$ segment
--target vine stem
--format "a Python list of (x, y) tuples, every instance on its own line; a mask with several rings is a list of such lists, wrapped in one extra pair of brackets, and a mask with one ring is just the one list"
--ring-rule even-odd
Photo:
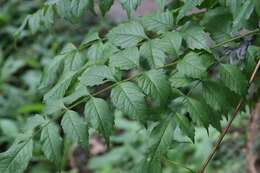
[[(234, 112), (233, 112), (232, 116), (223, 132), (220, 135), (217, 141), (217, 142), (208, 156), (208, 157), (202, 165), (202, 167), (196, 172), (199, 173), (204, 173), (209, 163), (212, 159), (220, 146), (225, 136), (228, 132), (235, 118), (237, 117), (238, 113), (240, 110), (245, 99), (243, 98), (241, 98), (238, 103), (236, 107)], [(251, 75), (248, 87), (249, 88), (252, 83), (253, 82), (260, 67), (260, 60), (259, 58), (257, 65), (256, 65), (254, 70)]]

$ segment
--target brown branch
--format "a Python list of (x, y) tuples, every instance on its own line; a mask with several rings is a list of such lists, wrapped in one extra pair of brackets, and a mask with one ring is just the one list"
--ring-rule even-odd
[(254, 150), (254, 145), (258, 142), (259, 138), (260, 126), (260, 102), (258, 103), (257, 103), (254, 110), (252, 111), (249, 123), (248, 124), (247, 142), (246, 151), (247, 170), (247, 173), (256, 173), (260, 171), (259, 166), (259, 165), (257, 162), (260, 158), (259, 152), (255, 151)]
[[(204, 173), (205, 170), (209, 163), (212, 159), (220, 146), (225, 136), (229, 130), (235, 118), (237, 117), (238, 113), (240, 110), (244, 101), (244, 98), (241, 98), (238, 103), (235, 110), (232, 115), (231, 119), (229, 121), (227, 126), (224, 130), (220, 135), (217, 141), (217, 142), (210, 153), (208, 157), (202, 165), (202, 167), (196, 172), (199, 173)], [(249, 84), (249, 88), (251, 84), (256, 76), (256, 74), (260, 67), (260, 60), (258, 60), (258, 62), (250, 78)]]

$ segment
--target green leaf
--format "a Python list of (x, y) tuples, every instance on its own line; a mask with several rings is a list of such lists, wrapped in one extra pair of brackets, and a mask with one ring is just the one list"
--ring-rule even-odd
[(146, 105), (144, 97), (144, 95), (141, 91), (140, 88), (133, 83), (129, 82), (122, 82), (124, 83), (120, 83), (119, 85), (112, 89), (111, 94), (111, 100), (116, 107), (117, 109), (121, 110), (126, 114), (134, 118), (136, 118), (142, 120), (146, 113)]
[(214, 40), (219, 43), (229, 39), (231, 38), (232, 28), (232, 16), (228, 10), (229, 9), (227, 9), (223, 7), (219, 7), (217, 8), (211, 9), (206, 13), (205, 14), (201, 22), (201, 23), (210, 33), (213, 39)]
[(89, 91), (88, 91), (87, 87), (80, 83), (78, 83), (78, 84), (71, 94), (63, 98), (63, 101), (64, 103), (69, 105), (70, 104), (71, 104), (77, 100), (82, 97), (87, 96), (89, 95)]
[(51, 62), (50, 60), (50, 64), (47, 65), (45, 69), (42, 77), (41, 82), (39, 86), (39, 90), (43, 90), (47, 89), (53, 85), (56, 81), (58, 78), (58, 76), (61, 71), (63, 67), (64, 59), (65, 58), (64, 55), (57, 55)]
[(82, 67), (85, 62), (84, 58), (82, 54), (83, 53), (76, 50), (66, 54), (65, 57), (66, 58), (64, 63), (64, 67), (63, 74), (72, 72), (77, 71)]
[(152, 160), (157, 157), (159, 157), (166, 153), (168, 149), (172, 146), (174, 139), (174, 133), (173, 133), (176, 127), (176, 123), (174, 122), (173, 115), (168, 115), (165, 119), (160, 122), (160, 124), (155, 127), (154, 128), (151, 133), (149, 139), (148, 143), (149, 149), (149, 154), (151, 158), (150, 159)]
[(253, 0), (253, 2), (255, 7), (255, 11), (257, 14), (259, 18), (260, 16), (260, 1), (258, 0)]
[(38, 31), (41, 25), (41, 10), (38, 10), (37, 12), (32, 15), (29, 16), (28, 24), (30, 29), (32, 33), (33, 34), (37, 33), (35, 32)]
[(105, 15), (108, 10), (109, 12), (109, 10), (113, 4), (115, 2), (112, 0), (104, 0), (100, 1), (99, 5), (101, 12), (103, 16)]
[(259, 60), (260, 54), (260, 47), (258, 46), (252, 46), (252, 45), (248, 47), (245, 60), (245, 69), (248, 74), (252, 73), (252, 71), (253, 71), (255, 67), (257, 62), (257, 57)]
[(189, 113), (190, 113), (192, 119), (193, 119), (200, 124), (202, 124), (207, 130), (210, 124), (215, 128), (220, 131), (222, 130), (221, 127), (220, 120), (221, 122), (221, 115), (217, 112), (213, 111), (203, 100), (199, 100), (191, 98), (187, 98), (185, 104)]
[(139, 52), (137, 47), (132, 47), (130, 48), (126, 48), (126, 49), (119, 52), (113, 55), (109, 58), (110, 60), (109, 62), (110, 66), (113, 66), (118, 68), (122, 70), (129, 70), (133, 68), (139, 67), (139, 59), (140, 57)]
[(206, 50), (210, 52), (210, 48), (213, 44), (213, 41), (208, 34), (204, 31), (202, 27), (195, 25), (191, 25), (188, 23), (183, 27), (185, 28), (181, 31), (186, 42), (189, 48), (193, 50), (196, 49), (202, 49)]
[(57, 1), (56, 6), (56, 10), (59, 16), (61, 16), (63, 18), (68, 20), (72, 18), (71, 9), (71, 0), (64, 0), (60, 1), (61, 0)]
[(3, 173), (23, 173), (28, 165), (32, 157), (33, 147), (33, 141), (31, 137), (29, 136), (27, 137), (24, 138), (26, 139), (19, 140), (19, 139), (15, 141), (13, 145), (5, 152), (4, 153), (0, 153), (0, 172)]
[(83, 41), (81, 42), (80, 47), (81, 48), (88, 46), (90, 44), (95, 41), (100, 39), (99, 36), (98, 32), (88, 32), (88, 33), (85, 37)]
[(56, 85), (44, 95), (44, 101), (55, 100), (60, 99), (64, 96), (72, 81), (75, 77), (76, 76), (76, 72), (69, 72), (65, 75), (64, 75)]
[(27, 123), (26, 121), (25, 131), (32, 130), (37, 127), (40, 126), (46, 122), (44, 118), (42, 118), (44, 117), (38, 114), (37, 114), (32, 117), (28, 118)]
[(170, 79), (169, 79), (171, 83), (171, 87), (175, 88), (179, 88), (189, 86), (194, 80), (194, 79), (187, 77), (183, 74), (179, 73), (181, 72), (177, 72), (175, 73), (172, 75), (171, 75)]
[(71, 2), (71, 6), (70, 8), (72, 12), (72, 14), (74, 17), (78, 17), (82, 16), (82, 15), (87, 7), (88, 7), (89, 4), (89, 0), (72, 0)]
[(80, 82), (85, 85), (88, 86), (93, 86), (102, 84), (108, 81), (116, 81), (115, 77), (113, 76), (112, 69), (110, 67), (103, 65), (95, 65), (86, 69), (83, 73), (79, 78)]
[(195, 133), (195, 129), (193, 125), (192, 126), (192, 122), (189, 122), (188, 118), (186, 116), (182, 115), (178, 114), (180, 113), (175, 112), (174, 119), (176, 123), (180, 128), (183, 133), (189, 137), (192, 141), (193, 143), (194, 141)]
[(145, 159), (139, 162), (135, 168), (130, 172), (133, 173), (162, 173), (161, 162), (159, 158), (156, 158), (150, 161), (147, 160), (149, 159)]
[(147, 37), (141, 24), (138, 23), (134, 21), (133, 22), (129, 22), (127, 23), (121, 24), (118, 26), (109, 31), (109, 32), (107, 35), (109, 41), (117, 46), (119, 46), (122, 48), (131, 47), (135, 46), (141, 41), (144, 39), (148, 38)]
[(52, 5), (48, 5), (43, 8), (45, 9), (42, 9), (42, 21), (43, 23), (46, 28), (51, 28), (49, 27), (53, 26), (54, 22), (54, 9)]
[(236, 101), (234, 93), (224, 86), (222, 86), (219, 82), (205, 81), (202, 84), (203, 87), (202, 92), (203, 97), (207, 104), (211, 106), (214, 110), (219, 111), (223, 111), (221, 112), (226, 113), (232, 109)]
[(66, 108), (64, 104), (62, 99), (49, 99), (51, 100), (46, 100), (45, 104), (44, 113), (44, 114), (49, 115), (53, 115), (60, 112), (64, 109)]
[(187, 110), (190, 114), (192, 119), (193, 119), (197, 122), (202, 124), (206, 129), (208, 129), (210, 121), (210, 116), (212, 116), (209, 111), (205, 106), (204, 104), (203, 104), (199, 101), (192, 98), (187, 98), (185, 104), (187, 108)]
[(63, 115), (63, 117), (61, 123), (63, 130), (65, 134), (68, 138), (74, 142), (83, 146), (87, 146), (88, 142), (88, 130), (86, 124), (85, 124), (83, 119), (77, 114), (79, 113), (69, 110)]
[(81, 16), (84, 12), (84, 10), (88, 7), (89, 3), (89, 0), (60, 0), (62, 1), (57, 1), (56, 6), (57, 12), (59, 15), (60, 16), (68, 20), (72, 20), (73, 18), (77, 18)]
[(205, 76), (207, 69), (213, 62), (213, 58), (212, 60), (211, 56), (205, 55), (200, 55), (200, 56), (194, 52), (190, 52), (180, 61), (178, 62), (177, 67), (178, 72), (189, 77), (196, 78), (200, 78), (203, 76)]
[(0, 129), (2, 136), (6, 136), (5, 137), (13, 139), (14, 138), (18, 135), (19, 132), (17, 123), (16, 122), (16, 121), (8, 119), (1, 118), (0, 125)]
[[(11, 57), (9, 58), (5, 61), (4, 62), (3, 66), (1, 66), (0, 72), (1, 72), (0, 76), (2, 79), (3, 80), (7, 80), (12, 77), (10, 76), (12, 75), (20, 69), (26, 65), (25, 61), (21, 59), (16, 59)], [(2, 56), (1, 58), (3, 58)]]
[(189, 12), (195, 7), (199, 5), (204, 1), (202, 0), (186, 0), (184, 3), (184, 4), (181, 8), (177, 17), (177, 21), (178, 23), (180, 19), (181, 19), (189, 13), (187, 12)]
[(220, 78), (223, 82), (225, 86), (227, 86), (231, 90), (235, 92), (240, 95), (245, 96), (245, 95), (247, 91), (248, 82), (246, 77), (243, 73), (237, 66), (229, 64), (221, 64), (220, 67)]
[(104, 64), (108, 59), (108, 58), (116, 52), (119, 50), (114, 46), (108, 42), (104, 44), (100, 41), (94, 44), (89, 48), (87, 52), (87, 56), (89, 60), (88, 64)]
[(160, 12), (155, 12), (147, 16), (144, 16), (141, 20), (142, 25), (143, 23), (144, 28), (148, 30), (149, 31), (161, 32), (169, 30), (173, 28), (174, 22), (173, 15), (168, 11), (162, 13)]
[(128, 17), (132, 16), (131, 15), (141, 2), (141, 0), (120, 0), (121, 3), (124, 9), (127, 11)]
[(171, 91), (170, 85), (166, 78), (166, 75), (160, 70), (151, 70), (146, 72), (141, 76), (137, 79), (139, 87), (144, 91), (144, 93), (150, 96), (155, 100), (157, 105), (163, 106), (167, 105), (167, 102), (170, 95)]
[(167, 53), (172, 55), (177, 56), (180, 54), (180, 50), (182, 43), (182, 37), (180, 33), (176, 31), (172, 31), (174, 32), (167, 32), (163, 34), (163, 38), (161, 39), (161, 43), (162, 47)]
[(147, 59), (150, 66), (150, 68), (157, 68), (163, 66), (165, 63), (166, 56), (160, 44), (160, 40), (156, 39), (152, 40), (150, 40), (146, 42), (142, 45), (140, 49), (141, 55), (142, 56)]
[(55, 163), (57, 167), (59, 167), (61, 162), (62, 156), (62, 139), (59, 133), (59, 129), (57, 125), (51, 122), (52, 123), (47, 124), (42, 130), (40, 140), (42, 144), (42, 150), (47, 159)]
[(233, 24), (233, 28), (236, 28), (234, 29), (239, 30), (245, 23), (249, 18), (251, 15), (254, 9), (254, 4), (252, 0), (249, 0), (244, 2), (241, 8), (239, 8), (239, 13), (238, 11), (235, 17), (234, 16)]
[(90, 125), (101, 133), (104, 137), (108, 145), (109, 145), (109, 138), (112, 133), (113, 128), (114, 118), (109, 106), (106, 101), (100, 98), (97, 98), (91, 97), (91, 99), (86, 103), (85, 108), (84, 114), (87, 121)]

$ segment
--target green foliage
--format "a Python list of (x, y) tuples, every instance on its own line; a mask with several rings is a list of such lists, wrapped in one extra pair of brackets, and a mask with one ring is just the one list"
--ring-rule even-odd
[(53, 162), (58, 166), (59, 166), (62, 159), (62, 138), (61, 138), (59, 133), (59, 129), (56, 124), (52, 123), (47, 123), (43, 128), (41, 134), (41, 138), (40, 140), (42, 144), (42, 149), (47, 159)]
[[(108, 146), (122, 142), (127, 143), (129, 148), (121, 148), (117, 151), (123, 154), (136, 155), (132, 142), (139, 144), (139, 140), (112, 138), (115, 133), (115, 114), (119, 112), (127, 116), (128, 121), (134, 122), (138, 121), (138, 128), (146, 132), (146, 146), (142, 148), (137, 161), (132, 161), (133, 156), (127, 156), (126, 162), (131, 160), (131, 172), (138, 173), (159, 173), (163, 171), (165, 159), (170, 151), (181, 143), (177, 135), (188, 138), (195, 142), (195, 128), (203, 128), (210, 132), (210, 125), (221, 132), (221, 123), (223, 115), (227, 117), (234, 107), (239, 97), (246, 97), (249, 78), (256, 63), (256, 57), (260, 54), (259, 47), (253, 45), (253, 39), (239, 41), (244, 35), (229, 39), (242, 29), (252, 30), (257, 28), (256, 20), (258, 5), (252, 1), (219, 1), (206, 3), (202, 0), (187, 0), (177, 4), (169, 4), (165, 1), (156, 1), (160, 6), (160, 10), (142, 17), (133, 17), (133, 13), (142, 0), (121, 0), (120, 2), (131, 19), (112, 28), (101, 32), (91, 31), (83, 38), (80, 34), (80, 39), (75, 44), (67, 43), (57, 56), (51, 55), (52, 59), (46, 64), (38, 89), (43, 93), (44, 111), (28, 120), (23, 132), (29, 136), (19, 137), (7, 151), (0, 154), (0, 172), (9, 173), (23, 172), (26, 168), (33, 156), (33, 140), (37, 141), (37, 145), (48, 160), (54, 163), (60, 171), (64, 163), (63, 152), (67, 153), (68, 141), (79, 144), (87, 149), (89, 137), (89, 129), (103, 136)], [(16, 36), (21, 36), (28, 23), (30, 31), (35, 34), (44, 27), (50, 28), (55, 22), (55, 15), (75, 23), (86, 11), (93, 12), (97, 4), (103, 16), (108, 12), (114, 1), (100, 1), (96, 4), (90, 0), (56, 0), (46, 2), (41, 9), (26, 17), (23, 24), (16, 32)], [(1, 64), (1, 81), (6, 81), (21, 68), (25, 66), (26, 61), (10, 59)], [(18, 134), (13, 121), (1, 121), (0, 126), (3, 130), (6, 126), (13, 127), (13, 137)], [(195, 7), (208, 9), (208, 12), (197, 14), (191, 12)], [(112, 157), (115, 150), (107, 155), (115, 160), (119, 160), (123, 157)], [(32, 111), (26, 105), (20, 112)], [(226, 46), (230, 51), (229, 55), (221, 46)], [(256, 34), (260, 29), (245, 34)], [(237, 63), (232, 63), (235, 57)], [(78, 49), (75, 45), (80, 45)], [(37, 136), (40, 131), (41, 135)]]
[(97, 130), (103, 135), (106, 140), (107, 144), (109, 144), (109, 138), (112, 132), (113, 122), (114, 124), (114, 118), (112, 113), (108, 105), (105, 100), (99, 98), (95, 98), (93, 97), (86, 103), (85, 107), (85, 111), (84, 113), (87, 121), (91, 126)]
[(31, 136), (26, 135), (28, 136), (22, 136), (16, 140), (12, 146), (5, 152), (0, 154), (0, 159), (1, 163), (0, 167), (0, 171), (4, 173), (21, 173), (25, 170), (29, 163), (32, 157), (33, 145), (33, 141), (31, 137)]
[(74, 142), (82, 145), (83, 146), (87, 145), (88, 137), (88, 133), (87, 128), (85, 124), (83, 119), (79, 116), (77, 112), (72, 111), (68, 110), (64, 115), (61, 122), (61, 125), (67, 137)]
[(144, 95), (139, 87), (135, 84), (131, 82), (122, 82), (124, 83), (120, 83), (119, 85), (112, 89), (111, 94), (111, 100), (116, 107), (120, 110), (121, 110), (126, 114), (127, 114), (131, 117), (135, 118), (136, 119), (142, 119), (145, 117), (146, 111), (146, 106), (145, 102)]
[(117, 46), (121, 46), (119, 47), (124, 48), (135, 46), (141, 41), (144, 39), (148, 38), (147, 37), (144, 31), (143, 27), (140, 23), (136, 22), (128, 22), (130, 23), (121, 24), (118, 26), (109, 31), (108, 35), (107, 36), (109, 41)]

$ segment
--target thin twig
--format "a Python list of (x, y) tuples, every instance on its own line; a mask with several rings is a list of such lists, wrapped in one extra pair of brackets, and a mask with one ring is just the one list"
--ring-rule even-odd
[[(212, 159), (217, 151), (223, 140), (225, 136), (229, 130), (235, 118), (237, 117), (238, 113), (240, 110), (244, 101), (244, 98), (241, 98), (238, 103), (235, 110), (232, 115), (231, 119), (229, 120), (228, 124), (225, 129), (220, 135), (217, 141), (217, 142), (210, 153), (208, 157), (202, 165), (202, 167), (196, 172), (199, 173), (204, 173), (205, 170), (209, 163)], [(256, 74), (260, 67), (260, 60), (258, 60), (258, 62), (253, 72), (252, 73), (249, 83), (248, 87), (250, 87), (250, 86), (254, 80), (254, 79), (256, 76)]]

